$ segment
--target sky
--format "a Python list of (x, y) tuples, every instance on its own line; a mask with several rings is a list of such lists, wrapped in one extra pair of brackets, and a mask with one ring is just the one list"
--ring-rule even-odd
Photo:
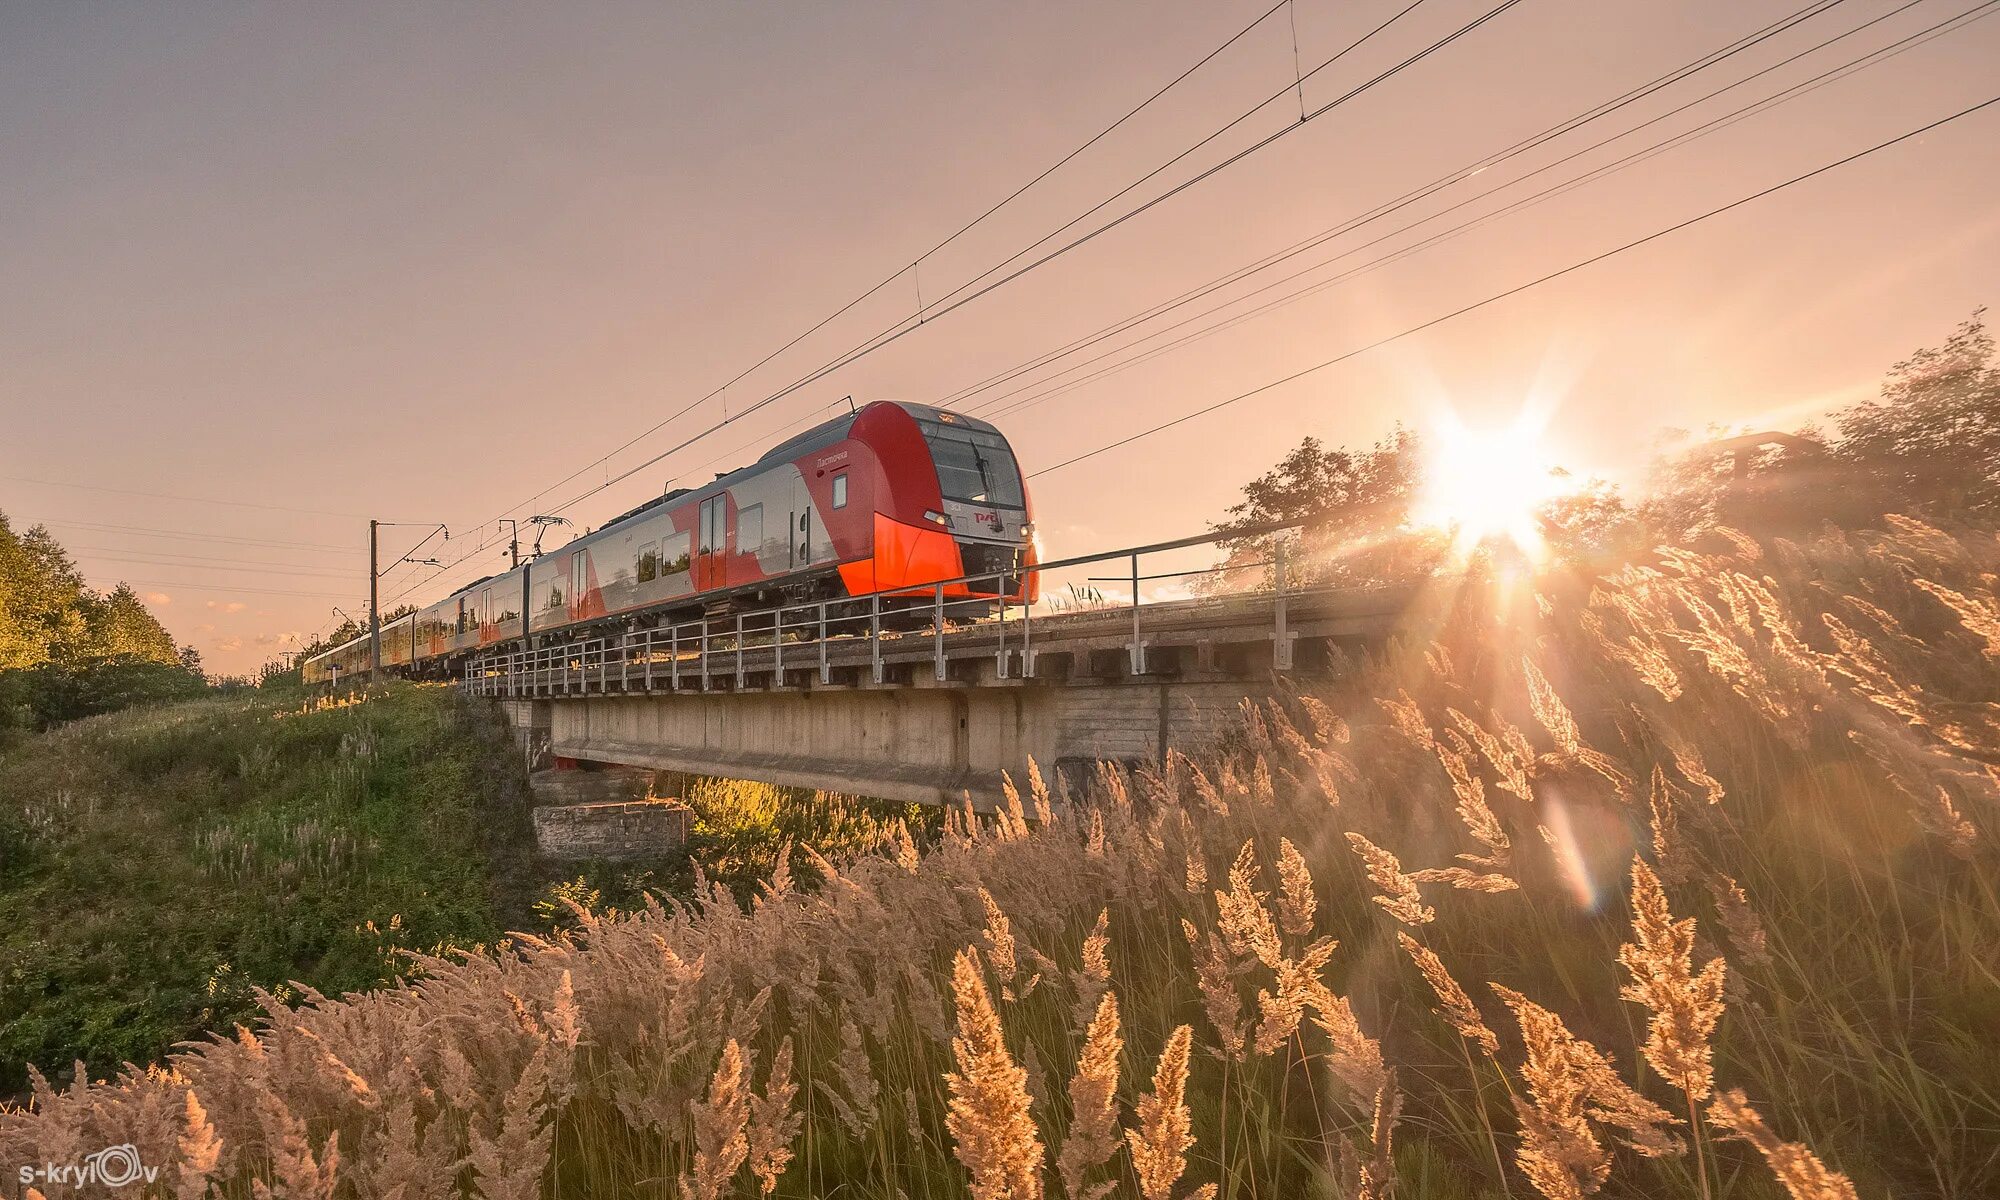
[[(1486, 11), (1495, 1), (1428, 0), (1291, 92), (1286, 86), (1401, 10), (1407, 1), (1294, 0), (1113, 132), (955, 241), (936, 246), (1267, 12), (1268, 0), (1091, 4), (744, 3), (725, 4), (4, 5), (0, 14), (0, 506), (18, 528), (46, 522), (100, 587), (128, 579), (213, 671), (241, 673), (365, 606), (367, 518), (411, 523), (383, 530), (385, 565), (441, 521), (452, 535), (386, 575), (383, 602), (428, 601), (506, 562), (495, 517), (545, 512), (629, 470), (630, 477), (560, 510), (582, 527), (751, 459), (786, 432), (869, 398), (939, 401), (995, 419), (1032, 472), (1336, 357), (2000, 94), (2000, 20), (1977, 20), (1814, 91), (1403, 257), (1392, 252), (1973, 9), (1980, 0), (1845, 0), (1753, 50), (1156, 322), (983, 392), (962, 390), (1328, 229), (1796, 12), (1804, 3), (1521, 1), (1449, 45), (1301, 125), (1315, 111)], [(1357, 446), (1451, 413), (1476, 428), (1543, 412), (1548, 454), (1579, 472), (1633, 484), (1665, 428), (1793, 428), (1875, 390), (1884, 369), (2000, 295), (2000, 104), (1770, 197), (1030, 482), (1046, 551), (1074, 555), (1197, 533), (1301, 437)], [(1272, 143), (1012, 282), (944, 313), (953, 292), (1274, 95), (1249, 118), (1052, 243), (1051, 249), (1281, 129)], [(921, 328), (746, 415), (747, 409), (917, 310)], [(1134, 337), (1344, 251), (1341, 261), (1126, 351)], [(1656, 124), (1407, 232), (1398, 229), (1657, 116)], [(1164, 342), (1361, 266), (1327, 287), (1182, 345)], [(1670, 117), (1669, 110), (1871, 20), (1852, 36)], [(892, 282), (704, 403), (720, 387), (899, 269)], [(719, 432), (648, 464), (728, 416)]]

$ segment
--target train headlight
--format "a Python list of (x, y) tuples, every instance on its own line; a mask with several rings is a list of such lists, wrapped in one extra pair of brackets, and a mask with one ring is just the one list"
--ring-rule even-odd
[(935, 511), (927, 511), (924, 515), (925, 519), (944, 527), (950, 528), (952, 523), (949, 515)]

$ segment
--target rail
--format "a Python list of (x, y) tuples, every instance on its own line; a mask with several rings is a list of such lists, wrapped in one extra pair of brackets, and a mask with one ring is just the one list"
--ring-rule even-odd
[[(1276, 539), (1269, 559), (1223, 568), (1145, 574), (1144, 559), (1192, 548), (1295, 530), (1309, 522), (1291, 520), (948, 579), (890, 593), (816, 601), (639, 629), (487, 655), (468, 661), (460, 685), (474, 694), (503, 698), (742, 689), (753, 675), (782, 685), (796, 676), (831, 684), (835, 668), (858, 668), (879, 685), (892, 664), (918, 666), (928, 658), (936, 681), (948, 680), (950, 661), (991, 655), (998, 679), (1035, 678), (1038, 629), (1046, 640), (1051, 625), (1097, 627), (1117, 620), (1131, 675), (1147, 675), (1147, 615), (1185, 612), (1190, 601), (1143, 602), (1143, 583), (1227, 570), (1270, 568), (1269, 585), (1239, 595), (1254, 596), (1270, 626), (1275, 670), (1292, 669), (1291, 608), (1303, 596), (1352, 590), (1296, 582), (1288, 568), (1288, 540)], [(1114, 580), (1131, 586), (1129, 601), (1063, 611), (1020, 602), (1026, 574), (1120, 563), (1120, 574), (1088, 576), (1093, 583)]]

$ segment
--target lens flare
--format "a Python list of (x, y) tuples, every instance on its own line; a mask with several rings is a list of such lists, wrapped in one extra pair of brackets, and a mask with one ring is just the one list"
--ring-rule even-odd
[(1438, 421), (1429, 434), (1425, 479), (1412, 517), (1421, 523), (1453, 530), (1456, 549), (1463, 555), (1488, 542), (1502, 542), (1537, 560), (1547, 551), (1537, 514), (1550, 501), (1575, 489), (1572, 479), (1549, 460), (1541, 439), (1542, 423), (1526, 414), (1509, 426), (1495, 429), (1471, 429), (1452, 414)]
[(1573, 826), (1568, 807), (1560, 794), (1551, 789), (1542, 794), (1542, 806), (1546, 814), (1544, 830), (1564, 882), (1579, 908), (1586, 912), (1595, 912), (1601, 899), (1580, 840)]

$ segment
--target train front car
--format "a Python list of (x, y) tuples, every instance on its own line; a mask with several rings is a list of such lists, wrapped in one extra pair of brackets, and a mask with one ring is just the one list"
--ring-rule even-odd
[[(848, 438), (865, 449), (875, 468), (862, 482), (876, 491), (860, 509), (872, 513), (871, 555), (841, 565), (842, 582), (850, 595), (933, 596), (937, 582), (969, 576), (983, 576), (945, 587), (946, 598), (957, 601), (984, 598), (1026, 604), (1036, 599), (1032, 515), (1020, 467), (1006, 438), (989, 423), (929, 406), (903, 402), (877, 402), (860, 410)], [(848, 455), (837, 449), (812, 461), (809, 468), (832, 509), (844, 509), (858, 499), (847, 494), (856, 484), (845, 480)]]

